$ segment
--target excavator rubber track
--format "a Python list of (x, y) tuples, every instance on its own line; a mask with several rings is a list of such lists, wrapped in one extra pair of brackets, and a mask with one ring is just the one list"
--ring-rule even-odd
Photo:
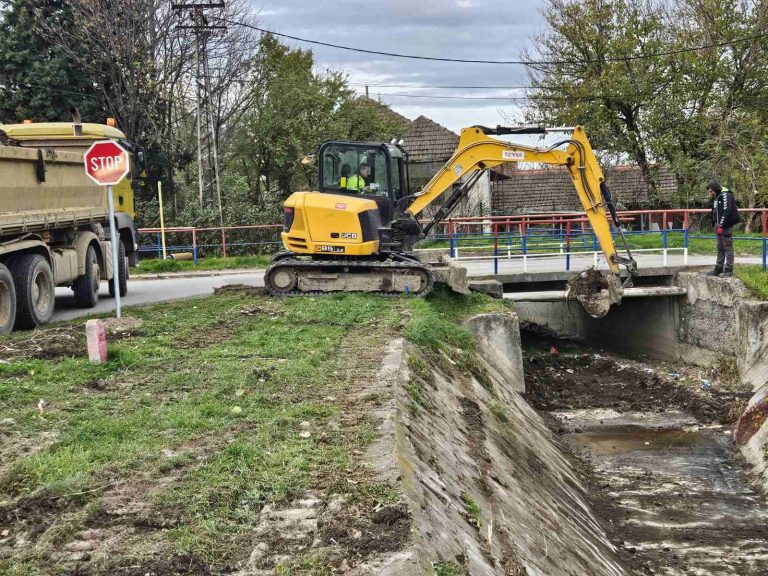
[(264, 276), (265, 286), (270, 295), (283, 297), (288, 296), (311, 296), (341, 292), (351, 292), (370, 293), (391, 296), (407, 295), (423, 297), (431, 292), (434, 282), (434, 276), (428, 265), (411, 259), (376, 261), (334, 260), (303, 260), (281, 252), (274, 259)]

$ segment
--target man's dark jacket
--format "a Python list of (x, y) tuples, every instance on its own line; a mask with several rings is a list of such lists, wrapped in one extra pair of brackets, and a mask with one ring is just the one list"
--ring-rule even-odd
[(719, 195), (715, 198), (712, 211), (713, 223), (715, 228), (729, 228), (738, 223), (740, 219), (734, 195), (729, 189), (723, 188)]

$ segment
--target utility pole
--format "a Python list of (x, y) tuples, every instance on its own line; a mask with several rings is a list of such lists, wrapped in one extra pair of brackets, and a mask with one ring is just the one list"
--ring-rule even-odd
[(195, 58), (196, 110), (196, 126), (199, 198), (201, 208), (205, 203), (207, 197), (212, 199), (214, 192), (218, 206), (220, 225), (224, 226), (221, 196), (221, 189), (216, 130), (213, 109), (213, 97), (211, 90), (208, 45), (209, 38), (216, 32), (226, 30), (226, 26), (210, 24), (206, 11), (225, 9), (225, 1), (203, 2), (192, 2), (172, 4), (171, 8), (179, 14), (182, 23), (176, 27), (181, 30), (190, 30), (194, 33), (196, 42)]
[(365, 95), (366, 99), (369, 99), (369, 88), (367, 84), (365, 87)]

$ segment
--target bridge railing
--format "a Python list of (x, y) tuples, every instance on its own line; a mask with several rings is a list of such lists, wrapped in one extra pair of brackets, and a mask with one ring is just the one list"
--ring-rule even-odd
[[(466, 218), (455, 218), (446, 222), (429, 244), (431, 250), (447, 249), (453, 258), (459, 260), (492, 260), (494, 273), (498, 273), (499, 262), (505, 260), (522, 260), (523, 271), (528, 271), (529, 259), (562, 259), (565, 270), (570, 270), (572, 256), (591, 255), (596, 266), (601, 255), (596, 237), (584, 213), (547, 213), (521, 215)], [(622, 210), (618, 214), (626, 238), (633, 252), (642, 253), (661, 253), (663, 266), (667, 266), (670, 253), (680, 252), (686, 265), (692, 248), (699, 251), (709, 242), (715, 242), (716, 235), (702, 229), (711, 229), (709, 218), (710, 211), (705, 209)], [(734, 249), (761, 256), (763, 271), (768, 263), (768, 209), (741, 209), (742, 220), (750, 219), (759, 229), (758, 233), (734, 235)], [(618, 248), (622, 247), (617, 230), (611, 227)], [(646, 221), (649, 228), (643, 229)]]
[[(498, 273), (499, 261), (519, 259), (525, 272), (531, 259), (561, 259), (566, 270), (570, 270), (573, 256), (591, 256), (596, 266), (602, 254), (585, 213), (551, 213), (449, 219), (442, 223), (418, 251), (446, 251), (457, 260), (487, 260), (493, 262), (494, 273)], [(667, 265), (669, 253), (681, 253), (685, 265), (692, 248), (698, 250), (717, 239), (709, 221), (709, 210), (703, 209), (622, 210), (618, 213), (622, 228), (633, 252), (662, 254), (662, 265)], [(280, 248), (282, 223), (219, 227), (166, 227), (166, 249), (167, 253), (192, 252), (195, 263), (201, 257), (272, 253)], [(768, 209), (740, 209), (743, 221), (749, 218), (758, 225), (756, 233), (734, 235), (734, 245), (737, 250), (760, 256), (764, 271), (768, 263)], [(141, 255), (163, 257), (159, 227), (139, 229)], [(614, 238), (619, 248), (618, 232), (614, 229)]]

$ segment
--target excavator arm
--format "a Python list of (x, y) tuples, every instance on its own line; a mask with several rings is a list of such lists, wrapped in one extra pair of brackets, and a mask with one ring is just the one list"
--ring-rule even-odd
[[(608, 214), (612, 215), (616, 227), (620, 230), (617, 216), (601, 170), (587, 137), (582, 127), (577, 126), (569, 138), (546, 148), (529, 147), (489, 137), (489, 132), (498, 134), (529, 133), (501, 127), (495, 130), (476, 126), (462, 129), (458, 147), (451, 158), (421, 191), (405, 199), (409, 203), (405, 211), (410, 217), (415, 217), (454, 186), (460, 179), (493, 167), (512, 162), (526, 162), (565, 166), (568, 170), (580, 201), (586, 213), (611, 272), (608, 279), (611, 302), (619, 302), (621, 297), (620, 265), (626, 266), (631, 275), (637, 267), (629, 252), (627, 259), (618, 255), (611, 232)], [(447, 215), (438, 212), (439, 218)], [(559, 148), (567, 144), (565, 151)]]

